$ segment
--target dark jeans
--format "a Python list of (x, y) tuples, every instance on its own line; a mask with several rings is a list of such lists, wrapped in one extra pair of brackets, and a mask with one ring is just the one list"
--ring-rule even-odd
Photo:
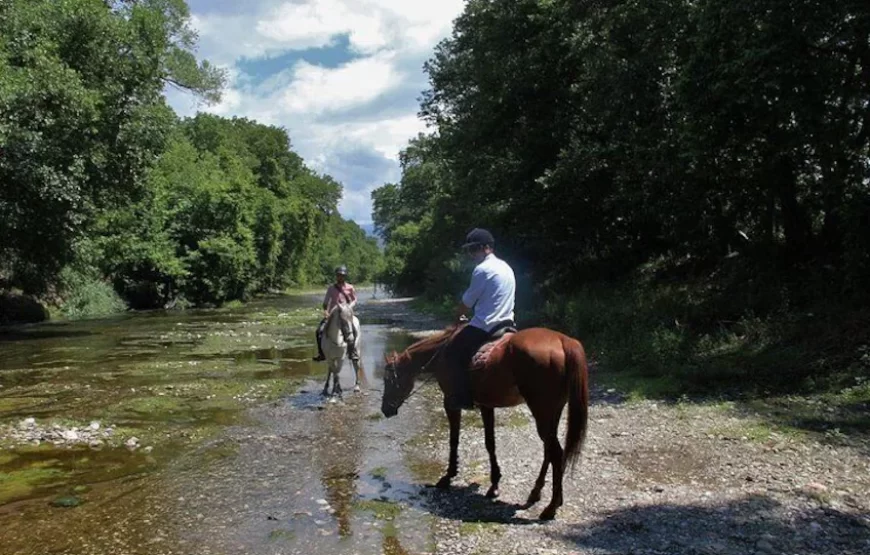
[(454, 337), (445, 354), (454, 376), (452, 392), (445, 399), (445, 405), (449, 410), (468, 409), (474, 408), (469, 366), (474, 355), (487, 341), (491, 334), (486, 331), (469, 325), (464, 328)]

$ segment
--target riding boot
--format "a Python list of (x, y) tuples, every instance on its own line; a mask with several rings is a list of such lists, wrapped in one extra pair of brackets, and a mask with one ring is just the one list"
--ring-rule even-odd
[(354, 334), (350, 334), (344, 338), (347, 345), (347, 355), (350, 360), (355, 361), (359, 361), (359, 355), (356, 351), (356, 338)]
[(449, 394), (445, 394), (444, 405), (447, 410), (471, 410), (475, 408), (471, 381), (470, 369), (454, 365), (453, 372), (453, 386)]
[(459, 407), (464, 410), (471, 410), (475, 408), (473, 400), (473, 396), (470, 370), (467, 368), (462, 368), (460, 372), (457, 375), (457, 398), (456, 402)]
[(326, 358), (323, 352), (322, 345), (323, 326), (322, 324), (317, 328), (316, 335), (316, 342), (318, 350), (318, 355), (311, 360), (318, 362), (325, 361)]

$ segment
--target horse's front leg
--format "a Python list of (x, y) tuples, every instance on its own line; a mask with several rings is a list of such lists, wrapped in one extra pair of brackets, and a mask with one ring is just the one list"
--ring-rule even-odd
[(441, 489), (446, 489), (450, 487), (451, 481), (458, 473), (458, 448), (460, 432), (461, 418), (461, 410), (452, 410), (445, 407), (450, 429), (449, 433), (450, 451), (448, 468), (446, 475), (442, 477), (435, 486)]
[(342, 396), (342, 391), (340, 381), (340, 374), (343, 364), (343, 359), (339, 359), (333, 368), (333, 388), (332, 395), (341, 398)]
[(490, 408), (481, 408), (480, 410), (484, 426), (485, 440), (485, 444), (489, 455), (491, 472), (491, 485), (485, 497), (492, 498), (497, 498), (499, 495), (499, 484), (501, 477), (500, 468), (497, 461), (496, 453), (494, 423), (494, 409)]
[(326, 379), (321, 395), (325, 397), (329, 396), (329, 388), (330, 378), (332, 375), (332, 371), (331, 364), (329, 361), (327, 364), (327, 370)]
[(354, 392), (359, 393), (361, 390), (360, 381), (362, 369), (360, 360), (353, 360), (352, 363), (355, 373), (355, 377)]

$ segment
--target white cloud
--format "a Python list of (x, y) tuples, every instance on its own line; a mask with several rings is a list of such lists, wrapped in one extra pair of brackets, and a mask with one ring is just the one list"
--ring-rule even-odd
[(372, 215), (371, 192), (378, 186), (369, 186), (360, 190), (348, 190), (346, 187), (339, 205), (339, 211), (344, 217), (352, 220), (361, 225), (372, 224)]
[(297, 63), (294, 69), (292, 82), (281, 94), (281, 104), (289, 113), (300, 114), (312, 114), (349, 108), (370, 102), (401, 83), (402, 76), (395, 66), (390, 55), (376, 55), (371, 57), (355, 60), (335, 69), (322, 68), (303, 61)]
[(370, 54), (385, 49), (424, 51), (432, 48), (436, 42), (448, 34), (452, 21), (462, 10), (465, 0), (323, 0), (289, 1), (262, 0), (249, 2), (249, 13), (227, 15), (216, 13), (194, 16), (194, 26), (199, 32), (203, 52), (217, 63), (229, 63), (241, 57), (252, 58), (277, 55), (283, 52), (331, 45), (338, 35), (348, 35), (351, 47), (359, 53)]
[[(398, 179), (398, 153), (412, 137), (425, 130), (425, 124), (417, 118), (413, 100), (426, 85), (421, 66), (437, 42), (449, 34), (453, 19), (461, 13), (466, 0), (247, 0), (244, 10), (234, 9), (234, 13), (221, 13), (216, 10), (194, 16), (194, 24), (200, 35), (200, 55), (231, 70), (231, 83), (221, 103), (205, 109), (226, 116), (241, 116), (288, 128), (295, 149), (316, 170), (341, 176), (345, 186), (340, 208), (343, 215), (364, 224), (371, 220), (371, 191), (382, 183)], [(301, 60), (271, 76), (250, 76), (239, 72), (237, 63), (242, 59), (274, 57), (288, 52), (332, 45), (345, 34), (350, 48), (357, 57), (338, 67), (321, 67)], [(346, 153), (365, 151), (380, 162), (367, 169), (355, 167)], [(190, 108), (178, 94), (169, 94), (170, 101), (181, 113), (190, 114)]]
[(333, 125), (313, 125), (312, 129), (317, 140), (326, 148), (335, 147), (348, 140), (356, 144), (367, 147), (377, 152), (386, 158), (398, 161), (398, 154), (407, 144), (408, 140), (414, 137), (419, 133), (425, 131), (425, 123), (414, 115), (408, 115), (395, 118), (372, 121), (353, 122)]
[(360, 9), (359, 3), (336, 0), (317, 0), (303, 3), (286, 2), (271, 12), (269, 17), (258, 22), (256, 30), (260, 36), (277, 44), (299, 48), (308, 48), (328, 45), (335, 35), (348, 34), (352, 45), (362, 52), (374, 52), (388, 44), (387, 22), (381, 13)]

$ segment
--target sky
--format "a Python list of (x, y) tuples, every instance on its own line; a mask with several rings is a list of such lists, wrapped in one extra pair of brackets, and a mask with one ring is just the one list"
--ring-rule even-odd
[(371, 191), (387, 182), (396, 182), (400, 176), (398, 153), (410, 139), (427, 128), (418, 117), (420, 93), (429, 86), (422, 68), (440, 40), (450, 35), (453, 20), (461, 13), (465, 0), (189, 0), (193, 25), (199, 33), (198, 56), (227, 69), (230, 80), (220, 103), (208, 107), (182, 91), (167, 90), (168, 102), (184, 117), (201, 110), (228, 117), (239, 116), (287, 128), (294, 148), (313, 170), (333, 176), (344, 185), (344, 195), (339, 207), (343, 216), (366, 226), (371, 223)]

